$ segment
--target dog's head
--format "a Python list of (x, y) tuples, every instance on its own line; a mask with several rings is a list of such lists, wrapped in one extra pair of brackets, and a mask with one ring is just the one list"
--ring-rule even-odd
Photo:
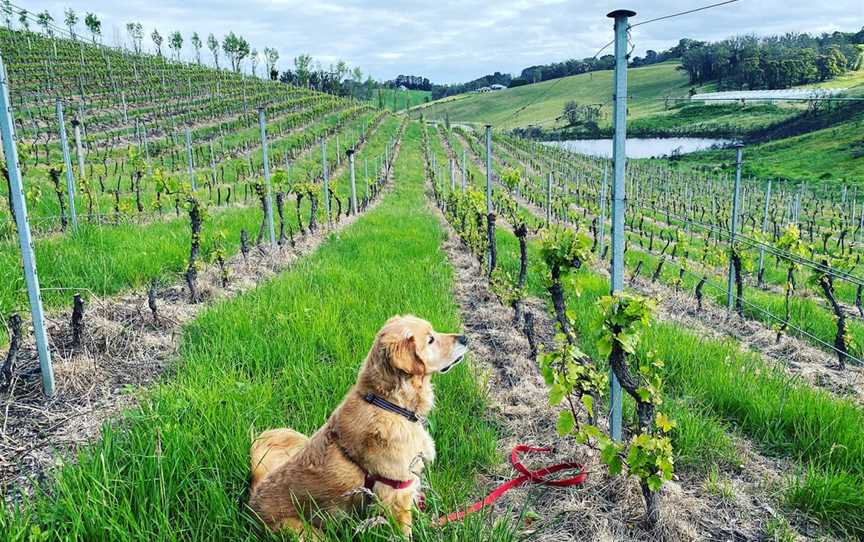
[(379, 331), (373, 349), (378, 349), (378, 362), (389, 364), (390, 368), (408, 375), (420, 376), (435, 373), (445, 373), (461, 361), (467, 351), (467, 338), (463, 335), (436, 332), (428, 321), (410, 315), (392, 317)]

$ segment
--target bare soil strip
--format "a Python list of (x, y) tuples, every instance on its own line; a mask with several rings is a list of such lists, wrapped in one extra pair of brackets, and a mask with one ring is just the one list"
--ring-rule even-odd
[[(198, 288), (203, 301), (194, 304), (189, 302), (186, 286), (178, 284), (159, 288), (156, 295), (157, 317), (153, 317), (146, 292), (131, 292), (108, 298), (90, 300), (85, 310), (84, 332), (77, 347), (71, 347), (72, 327), (65, 314), (55, 314), (47, 321), (57, 387), (55, 397), (49, 400), (42, 395), (35, 345), (29, 335), (21, 349), (9, 390), (0, 393), (0, 488), (7, 501), (15, 501), (45, 479), (48, 471), (74, 455), (77, 449), (97, 438), (103, 422), (135, 403), (141, 390), (157, 381), (166, 373), (177, 356), (182, 326), (211, 304), (234, 297), (261, 285), (288, 268), (297, 260), (312, 253), (333, 233), (343, 230), (366, 212), (342, 218), (329, 229), (320, 224), (316, 232), (297, 237), (293, 246), (288, 243), (275, 249), (252, 246), (247, 258), (238, 253), (229, 259), (230, 283), (222, 288), (220, 270), (214, 265), (199, 271)], [(392, 179), (392, 168), (381, 194), (366, 210), (374, 209), (389, 190)], [(392, 155), (398, 156), (398, 141)]]

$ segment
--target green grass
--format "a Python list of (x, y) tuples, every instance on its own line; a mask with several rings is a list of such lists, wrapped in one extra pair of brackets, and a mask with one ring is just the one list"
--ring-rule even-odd
[[(181, 209), (180, 218), (142, 225), (128, 224), (113, 226), (88, 225), (84, 221), (76, 235), (60, 235), (36, 240), (34, 246), (44, 304), (49, 310), (70, 305), (74, 292), (96, 295), (111, 295), (127, 289), (140, 287), (153, 279), (170, 280), (185, 268), (188, 257), (190, 235), (187, 214)], [(251, 195), (246, 207), (214, 209), (205, 221), (202, 232), (202, 242), (205, 256), (213, 245), (215, 231), (225, 233), (225, 252), (232, 255), (239, 246), (240, 229), (245, 229), (254, 242), (263, 213)], [(0, 314), (5, 318), (11, 311), (27, 311), (26, 291), (17, 244), (7, 241), (0, 244), (0, 276), (9, 276), (9, 280), (0, 281)], [(395, 134), (399, 122), (392, 117), (385, 120), (379, 130), (370, 136), (366, 146), (359, 153), (361, 157), (381, 153), (388, 139)], [(291, 175), (293, 179), (303, 178), (321, 169), (320, 157), (315, 146), (305, 159), (292, 163)], [(344, 174), (338, 179), (334, 179), (333, 189), (347, 206), (350, 189), (347, 182), (338, 182), (348, 174)], [(294, 197), (286, 197), (285, 220), (297, 232)], [(361, 118), (343, 128), (343, 135), (360, 126), (365, 119)], [(304, 224), (309, 221), (308, 201), (302, 208)], [(7, 341), (5, 329), (0, 329), (0, 345)], [(234, 195), (235, 203), (243, 198), (242, 190)], [(319, 224), (324, 215), (323, 205), (319, 205)], [(363, 196), (361, 174), (357, 196)], [(165, 214), (173, 217), (174, 209), (168, 209)], [(276, 146), (287, 145), (282, 140)], [(299, 145), (292, 137), (291, 144)], [(205, 194), (203, 187), (199, 192)]]
[[(762, 178), (778, 178), (807, 183), (810, 189), (819, 189), (823, 183), (837, 190), (842, 184), (859, 185), (864, 177), (864, 143), (861, 136), (864, 131), (864, 112), (860, 112), (846, 120), (830, 127), (800, 135), (747, 146), (745, 151), (744, 175)], [(680, 163), (687, 166), (717, 167), (723, 164), (729, 169), (728, 151), (702, 151), (682, 156)]]
[[(492, 123), (498, 130), (533, 125), (549, 128), (553, 127), (566, 102), (573, 100), (581, 104), (604, 104), (604, 125), (611, 124), (611, 104), (612, 70), (587, 73), (496, 92), (466, 95), (458, 99), (445, 100), (440, 103), (434, 102), (428, 107), (420, 109), (427, 119), (443, 120), (447, 111), (452, 122)], [(671, 61), (646, 67), (631, 69), (628, 75), (631, 119), (664, 112), (664, 104), (661, 98), (667, 95), (676, 96), (686, 95), (688, 87), (686, 74), (676, 69), (679, 63)]]
[[(141, 406), (126, 413), (121, 424), (104, 427), (101, 441), (81, 451), (77, 463), (58, 470), (45, 490), (12, 512), (0, 508), (0, 539), (12, 541), (26, 540), (35, 532), (35, 539), (92, 540), (258, 540), (257, 526), (239, 510), (247, 486), (249, 434), (268, 427), (288, 425), (308, 433), (319, 427), (350, 385), (378, 327), (392, 314), (411, 312), (427, 318), (439, 329), (459, 330), (458, 312), (451, 298), (452, 271), (438, 247), (444, 235), (436, 220), (424, 208), (418, 126), (410, 125), (396, 169), (397, 188), (382, 204), (344, 232), (332, 236), (318, 251), (260, 289), (208, 309), (183, 331), (181, 358), (172, 379), (143, 395)], [(432, 428), (440, 455), (428, 472), (432, 510), (451, 509), (473, 495), (474, 472), (496, 460), (494, 427), (484, 418), (484, 399), (470, 368), (464, 365), (436, 381), (438, 399)], [(507, 540), (506, 524), (490, 529), (480, 516), (437, 532), (418, 526), (416, 535), (419, 540)], [(359, 540), (389, 539), (386, 529), (379, 528)], [(350, 538), (350, 525), (337, 534)]]

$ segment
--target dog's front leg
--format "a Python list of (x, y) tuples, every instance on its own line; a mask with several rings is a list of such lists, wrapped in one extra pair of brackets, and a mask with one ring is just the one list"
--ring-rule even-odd
[(391, 511), (393, 516), (401, 530), (403, 535), (408, 538), (412, 538), (412, 510), (414, 502), (414, 491), (413, 490), (404, 490), (396, 492), (395, 497), (391, 505)]

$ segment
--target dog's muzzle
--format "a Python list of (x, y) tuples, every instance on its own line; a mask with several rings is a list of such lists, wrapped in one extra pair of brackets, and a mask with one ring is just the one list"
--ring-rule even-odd
[(462, 361), (464, 357), (468, 350), (467, 345), (468, 340), (463, 334), (456, 339), (457, 344), (456, 348), (457, 352), (457, 355), (453, 362), (448, 365), (439, 371), (442, 373), (446, 373), (456, 365)]

